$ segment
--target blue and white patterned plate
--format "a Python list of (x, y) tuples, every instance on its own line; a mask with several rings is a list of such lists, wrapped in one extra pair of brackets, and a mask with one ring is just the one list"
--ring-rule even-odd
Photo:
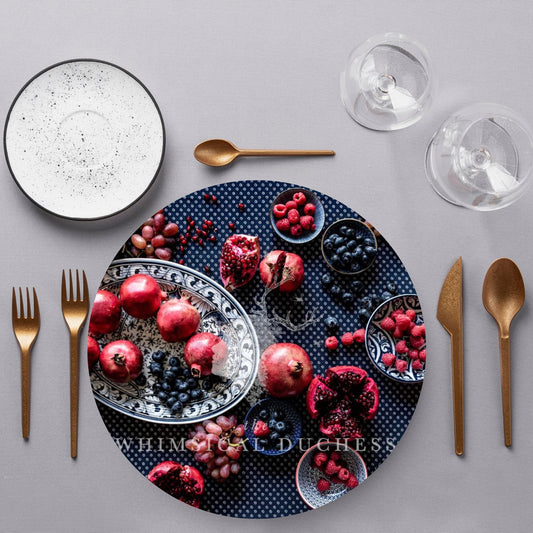
[(368, 477), (366, 465), (360, 454), (348, 446), (344, 443), (335, 441), (328, 441), (326, 442), (320, 442), (309, 448), (299, 461), (296, 472), (296, 483), (298, 492), (303, 501), (310, 507), (315, 509), (331, 502), (339, 498), (345, 494), (350, 490), (344, 484), (336, 483), (332, 483), (329, 489), (324, 492), (319, 492), (317, 488), (317, 484), (320, 478), (325, 478), (329, 479), (322, 471), (312, 465), (312, 461), (315, 454), (321, 451), (326, 452), (339, 451), (341, 455), (341, 460), (345, 462), (348, 470), (356, 476), (359, 485)]
[(379, 323), (397, 309), (409, 310), (410, 309), (416, 311), (416, 324), (423, 324), (423, 315), (418, 297), (414, 294), (404, 294), (392, 298), (384, 302), (375, 310), (370, 319), (366, 328), (365, 339), (366, 350), (371, 360), (378, 369), (388, 377), (396, 381), (404, 383), (413, 383), (422, 382), (424, 378), (424, 368), (418, 372), (412, 368), (412, 360), (405, 358), (408, 364), (406, 372), (399, 373), (394, 367), (387, 367), (382, 361), (383, 354), (388, 353), (396, 354), (395, 347), (397, 340), (394, 339), (390, 332), (383, 330)]
[(143, 353), (145, 384), (138, 380), (123, 384), (117, 384), (107, 379), (101, 372), (98, 363), (91, 372), (91, 385), (96, 399), (118, 411), (139, 419), (168, 424), (190, 424), (214, 417), (232, 408), (245, 397), (256, 377), (260, 352), (255, 331), (246, 313), (241, 306), (228, 292), (205, 275), (185, 266), (155, 259), (131, 259), (114, 261), (109, 267), (99, 288), (118, 294), (123, 281), (134, 274), (143, 273), (154, 277), (170, 298), (187, 295), (202, 317), (201, 330), (211, 332), (223, 338), (228, 347), (228, 359), (222, 371), (223, 379), (215, 384), (206, 397), (188, 403), (181, 414), (173, 415), (168, 408), (160, 402), (153, 390), (155, 379), (149, 371), (152, 353), (159, 350), (180, 357), (185, 343), (167, 343), (160, 337), (155, 317), (145, 320), (138, 320), (123, 312), (119, 329), (98, 339), (101, 347), (111, 341), (123, 338), (129, 340), (138, 346)]

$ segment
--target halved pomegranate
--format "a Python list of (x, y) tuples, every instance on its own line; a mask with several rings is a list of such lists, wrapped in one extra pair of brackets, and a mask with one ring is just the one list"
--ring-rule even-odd
[(201, 498), (204, 491), (204, 480), (202, 475), (196, 468), (173, 461), (164, 461), (155, 466), (148, 475), (148, 480), (172, 496), (194, 507), (198, 508), (201, 502)]
[(377, 412), (379, 404), (379, 392), (375, 381), (367, 375), (366, 371), (358, 367), (352, 366), (338, 366), (327, 369), (325, 376), (316, 376), (310, 384), (307, 392), (306, 403), (308, 411), (312, 419), (319, 419), (319, 430), (328, 437), (354, 440), (363, 436), (363, 423), (373, 419)]
[(259, 264), (260, 255), (259, 238), (256, 236), (252, 236), (241, 234), (235, 234), (227, 238), (222, 247), (220, 261), (220, 275), (225, 288), (229, 291), (231, 291), (248, 283), (253, 277)]

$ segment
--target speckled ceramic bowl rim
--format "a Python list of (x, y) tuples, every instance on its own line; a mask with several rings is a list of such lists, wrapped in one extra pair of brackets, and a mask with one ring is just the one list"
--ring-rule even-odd
[(343, 442), (333, 441), (322, 441), (315, 444), (306, 450), (299, 460), (295, 472), (295, 478), (297, 490), (303, 501), (313, 509), (318, 508), (311, 505), (304, 496), (300, 488), (300, 485), (298, 479), (298, 475), (302, 464), (305, 458), (319, 446), (323, 447), (327, 445), (328, 449), (332, 444), (333, 446), (345, 448), (342, 450), (355, 455), (362, 465), (364, 470), (365, 475), (364, 479), (368, 479), (368, 472), (366, 464), (360, 453), (355, 450)]
[(342, 222), (354, 222), (361, 225), (365, 227), (367, 231), (371, 234), (375, 244), (376, 252), (377, 252), (378, 246), (377, 239), (373, 229), (368, 226), (368, 224), (361, 220), (354, 218), (344, 218), (335, 221), (328, 226), (324, 232), (322, 237), (321, 244), (321, 249), (322, 255), (325, 261), (329, 268), (338, 273), (344, 275), (350, 275), (348, 276), (358, 275), (365, 271), (373, 265), (375, 261), (377, 253), (375, 254), (371, 261), (365, 268), (355, 272), (350, 272), (337, 269), (331, 265), (325, 253), (324, 248), (324, 241), (328, 233), (333, 226), (338, 224)]
[[(159, 107), (154, 97), (143, 82), (130, 72), (124, 68), (111, 62), (93, 58), (76, 58), (58, 62), (43, 69), (28, 80), (17, 93), (9, 108), (4, 125), (3, 140), (4, 153), (7, 166), (12, 177), (19, 188), (30, 201), (46, 212), (63, 219), (71, 220), (90, 221), (106, 219), (116, 215), (126, 210), (140, 200), (148, 191), (152, 186), (156, 179), (162, 166), (164, 158), (166, 145), (166, 132), (163, 117)], [(66, 216), (51, 210), (45, 207), (27, 193), (18, 181), (12, 168), (9, 159), (7, 147), (7, 131), (11, 115), (15, 105), (28, 86), (35, 80), (47, 72), (62, 65), (72, 63), (81, 63), (83, 62), (91, 62), (104, 64), (116, 68), (129, 76), (143, 88), (152, 101), (161, 121), (162, 137), (162, 148), (160, 161), (154, 175), (142, 193), (135, 199), (123, 208), (103, 216), (82, 218)]]
[[(322, 202), (316, 193), (309, 189), (302, 187), (293, 187), (283, 191), (278, 194), (271, 204), (269, 211), (269, 220), (276, 235), (283, 240), (289, 243), (297, 245), (302, 245), (310, 243), (318, 237), (323, 229), (325, 222), (325, 210)], [(294, 238), (284, 234), (276, 228), (276, 220), (273, 214), (273, 207), (277, 204), (279, 197), (291, 192), (301, 192), (308, 193), (312, 198), (312, 203), (320, 207), (323, 214), (323, 219), (321, 225), (316, 227), (313, 233), (309, 233), (303, 238)]]

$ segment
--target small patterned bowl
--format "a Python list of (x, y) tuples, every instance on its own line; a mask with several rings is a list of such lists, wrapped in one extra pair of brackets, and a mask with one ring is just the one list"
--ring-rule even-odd
[[(322, 203), (315, 193), (307, 189), (299, 188), (292, 188), (284, 191), (275, 199), (270, 208), (270, 222), (275, 233), (278, 237), (287, 242), (295, 244), (302, 244), (310, 242), (319, 235), (323, 228), (325, 220), (325, 213)], [(314, 221), (316, 228), (312, 231), (305, 231), (300, 237), (295, 237), (288, 233), (281, 232), (277, 227), (275, 223), (279, 220), (274, 216), (273, 209), (276, 204), (284, 204), (293, 199), (293, 195), (299, 192), (305, 193), (306, 199), (306, 203), (312, 203), (315, 207)]]
[[(326, 229), (322, 238), (321, 249), (325, 261), (331, 269), (341, 274), (348, 275), (356, 275), (366, 270), (374, 263), (377, 253), (378, 246), (376, 237), (372, 229), (363, 221), (353, 218), (347, 218), (336, 221)], [(362, 254), (362, 258), (353, 258), (352, 263), (344, 265), (340, 263), (336, 264), (332, 261), (332, 254), (326, 249), (328, 238), (336, 233), (339, 238), (343, 238), (347, 243), (358, 241), (353, 250), (346, 250), (353, 256), (356, 254)], [(367, 245), (375, 250), (369, 258), (363, 263), (365, 252), (361, 249)], [(354, 235), (346, 235), (340, 233), (345, 231), (341, 228), (345, 228)], [(346, 247), (350, 247), (349, 243)], [(349, 268), (354, 266), (356, 268)]]
[[(292, 403), (282, 400), (271, 398), (267, 398), (257, 403), (251, 407), (246, 416), (244, 421), (245, 431), (245, 435), (255, 450), (263, 454), (272, 456), (286, 453), (294, 447), (300, 438), (302, 430), (302, 424), (300, 415)], [(262, 410), (266, 410), (271, 413), (276, 411), (282, 414), (283, 420), (290, 424), (290, 430), (282, 438), (290, 440), (290, 445), (286, 440), (282, 441), (282, 445), (281, 449), (275, 448), (264, 448), (259, 444), (258, 440), (253, 431), (257, 421), (260, 420), (259, 414)]]
[(330, 488), (324, 492), (319, 492), (317, 488), (317, 484), (320, 478), (327, 478), (327, 476), (320, 470), (312, 465), (312, 460), (315, 453), (319, 451), (329, 452), (334, 451), (339, 451), (341, 455), (341, 459), (346, 463), (348, 470), (356, 476), (360, 485), (368, 476), (366, 465), (360, 454), (344, 443), (336, 441), (321, 441), (307, 450), (301, 458), (296, 469), (296, 483), (299, 494), (303, 501), (310, 507), (315, 509), (331, 502), (339, 498), (345, 494), (350, 490), (344, 484), (332, 483)]

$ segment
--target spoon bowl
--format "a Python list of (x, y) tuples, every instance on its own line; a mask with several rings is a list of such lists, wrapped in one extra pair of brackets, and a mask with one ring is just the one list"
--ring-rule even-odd
[(334, 155), (336, 152), (329, 150), (246, 150), (237, 148), (234, 144), (229, 141), (222, 139), (211, 139), (198, 144), (195, 148), (193, 153), (195, 158), (200, 162), (209, 166), (218, 167), (224, 166), (229, 164), (238, 157), (243, 156), (305, 156), (328, 155)]
[(504, 440), (507, 447), (511, 446), (511, 381), (510, 350), (510, 326), (514, 317), (522, 307), (525, 299), (525, 291), (523, 279), (520, 271), (514, 262), (506, 258), (500, 258), (490, 266), (485, 277), (482, 294), (483, 303), (487, 311), (495, 320), (498, 326), (499, 332), (502, 402), (504, 429)]

